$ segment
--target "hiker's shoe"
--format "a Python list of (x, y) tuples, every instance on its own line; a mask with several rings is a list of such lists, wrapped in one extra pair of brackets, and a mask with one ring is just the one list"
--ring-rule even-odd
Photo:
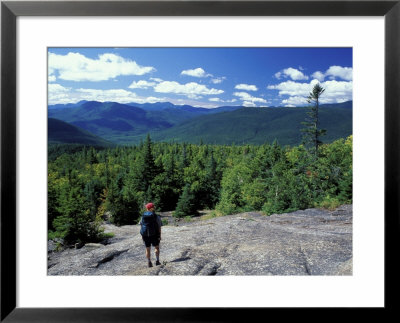
[(160, 261), (157, 260), (156, 263), (157, 267), (159, 265), (161, 265)]
[(148, 267), (153, 267), (153, 265), (151, 261), (148, 262)]

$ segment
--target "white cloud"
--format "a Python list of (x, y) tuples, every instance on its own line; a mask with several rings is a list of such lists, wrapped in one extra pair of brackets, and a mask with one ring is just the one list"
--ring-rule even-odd
[(70, 91), (70, 88), (67, 88), (61, 85), (56, 83), (51, 83), (53, 84), (48, 84), (48, 88), (49, 92), (66, 92)]
[(347, 81), (351, 81), (352, 79), (353, 69), (349, 67), (333, 66), (332, 66), (326, 71), (325, 75), (329, 77), (329, 76), (333, 76), (331, 77), (335, 78), (337, 77)]
[(150, 103), (163, 102), (168, 100), (166, 98), (148, 97), (138, 97), (132, 102), (143, 103)]
[(64, 87), (59, 84), (55, 83), (50, 83), (52, 84), (48, 84), (48, 104), (50, 105), (60, 103), (70, 103), (70, 95), (71, 89), (69, 88)]
[(257, 104), (251, 101), (243, 101), (243, 106), (248, 107), (257, 107)]
[(288, 68), (283, 70), (283, 74), (289, 77), (293, 80), (307, 80), (308, 78), (309, 77), (305, 75), (300, 71), (296, 69), (290, 67)]
[(206, 77), (210, 77), (213, 75), (211, 74), (207, 74), (203, 69), (199, 67), (200, 68), (191, 69), (187, 70), (183, 70), (181, 73), (181, 75), (186, 75), (194, 77), (202, 78)]
[(56, 76), (52, 74), (48, 76), (48, 82), (55, 82), (56, 80)]
[(267, 103), (267, 101), (265, 99), (251, 96), (251, 95), (245, 92), (234, 92), (233, 95), (238, 97), (243, 101), (243, 105), (246, 106), (256, 106), (256, 103)]
[(48, 54), (49, 73), (58, 71), (58, 78), (71, 81), (103, 81), (111, 79), (121, 75), (143, 75), (155, 71), (155, 68), (150, 66), (147, 67), (138, 65), (135, 61), (129, 60), (117, 55), (108, 53), (99, 55), (97, 59), (88, 58), (81, 54), (71, 52), (66, 55), (60, 55), (52, 53)]
[(84, 88), (77, 89), (67, 88), (60, 85), (51, 83), (53, 84), (48, 84), (48, 105), (57, 104), (75, 103), (82, 100), (104, 102), (108, 102), (129, 103), (133, 102), (140, 103), (151, 103), (168, 101), (166, 98), (148, 97), (142, 97), (138, 96), (133, 92), (122, 89), (112, 89), (108, 90), (94, 89), (82, 89)]
[(235, 99), (227, 100), (223, 100), (219, 98), (209, 98), (209, 101), (213, 102), (226, 103), (232, 103), (237, 102), (237, 99), (233, 98)]
[(155, 82), (159, 83), (163, 81), (161, 78), (150, 78), (150, 80)]
[(292, 96), (294, 97), (290, 97), (287, 99), (282, 100), (282, 104), (287, 107), (293, 107), (298, 106), (307, 105), (308, 103), (307, 99), (304, 97), (296, 96)]
[(211, 108), (215, 108), (221, 106), (218, 104), (206, 102), (194, 101), (196, 100), (177, 98), (179, 99), (169, 98), (167, 101), (177, 105), (190, 105), (194, 107)]
[(312, 74), (312, 77), (322, 82), (327, 77), (333, 80), (337, 78), (339, 78), (346, 81), (350, 81), (352, 80), (353, 70), (351, 67), (331, 66), (330, 66), (328, 70), (324, 73), (320, 71), (316, 71), (316, 72)]
[(347, 82), (343, 81), (330, 80), (320, 84), (325, 88), (325, 91), (321, 98), (321, 103), (339, 103), (347, 101), (352, 100), (353, 86), (352, 80)]
[(226, 81), (226, 77), (216, 77), (218, 78), (211, 79), (211, 83), (215, 84), (219, 84), (222, 83), (225, 79)]
[[(318, 79), (313, 79), (310, 83), (301, 83), (292, 81), (288, 81), (275, 85), (269, 85), (267, 88), (271, 90), (278, 90), (280, 96), (286, 95), (290, 98), (283, 99), (282, 104), (291, 104), (302, 105), (304, 101), (308, 96), (312, 89), (315, 84), (319, 83)], [(336, 103), (348, 101), (352, 99), (353, 86), (352, 81), (342, 81), (330, 80), (325, 82), (320, 83), (325, 90), (320, 99), (321, 103)], [(302, 100), (299, 98), (305, 98)]]
[(290, 67), (282, 70), (274, 74), (275, 78), (279, 79), (283, 77), (286, 78), (290, 78), (293, 80), (307, 80), (309, 77), (304, 74), (300, 70)]
[(184, 95), (191, 99), (199, 98), (200, 95), (216, 95), (224, 93), (225, 91), (212, 88), (210, 89), (204, 85), (193, 82), (188, 83), (184, 84), (181, 84), (175, 81), (164, 81), (154, 86), (154, 92), (165, 93), (174, 93), (180, 95)]
[(319, 71), (317, 71), (313, 73), (312, 76), (315, 80), (316, 79), (321, 82), (324, 80), (325, 76), (325, 74)]
[(279, 90), (279, 95), (300, 96), (308, 96), (308, 95), (312, 88), (317, 82), (318, 84), (318, 80), (313, 80), (309, 83), (302, 83), (296, 82), (289, 80), (276, 85), (270, 85), (267, 87), (268, 89)]
[(154, 82), (150, 82), (143, 80), (137, 81), (139, 82), (134, 81), (130, 84), (128, 88), (132, 88), (147, 89), (147, 88), (155, 86), (157, 84)]
[(100, 89), (81, 89), (76, 89), (76, 94), (80, 96), (81, 100), (95, 101), (104, 102), (109, 101), (113, 102), (126, 103), (132, 102), (135, 99), (137, 99), (137, 95), (133, 92), (122, 89), (98, 90)]
[(235, 87), (235, 89), (241, 90), (252, 91), (257, 91), (258, 89), (255, 85), (241, 84), (237, 84)]

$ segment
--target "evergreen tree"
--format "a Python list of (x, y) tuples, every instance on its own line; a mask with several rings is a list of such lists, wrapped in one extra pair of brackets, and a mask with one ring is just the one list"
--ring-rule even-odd
[(179, 199), (175, 212), (174, 211), (173, 216), (180, 218), (187, 216), (194, 216), (198, 215), (197, 209), (196, 207), (195, 198), (194, 194), (192, 194), (189, 183), (187, 184), (184, 189), (182, 194)]
[(143, 196), (141, 192), (137, 190), (137, 185), (136, 178), (130, 173), (127, 174), (125, 173), (122, 180), (122, 187), (121, 191), (122, 197), (122, 207), (121, 211), (122, 216), (121, 217), (120, 224), (131, 224), (135, 222), (139, 218), (141, 209), (140, 206), (143, 199)]
[(207, 164), (205, 168), (205, 180), (204, 199), (204, 203), (203, 201), (204, 206), (210, 209), (214, 208), (219, 198), (220, 184), (221, 179), (219, 174), (217, 171), (217, 163), (214, 157), (213, 151), (211, 151), (211, 155)]
[(306, 101), (311, 104), (310, 109), (307, 113), (308, 118), (306, 118), (306, 121), (302, 123), (306, 127), (301, 130), (304, 132), (303, 140), (306, 145), (309, 145), (311, 150), (315, 157), (319, 156), (318, 155), (318, 148), (322, 143), (320, 137), (326, 134), (326, 129), (319, 129), (319, 101), (322, 94), (324, 93), (325, 89), (321, 87), (318, 82), (313, 88), (308, 97)]
[(90, 215), (92, 219), (94, 219), (97, 212), (97, 208), (99, 203), (99, 199), (101, 191), (101, 187), (99, 181), (95, 180), (97, 179), (93, 179), (85, 183), (83, 194), (85, 201), (85, 203), (84, 208), (88, 210)]
[(111, 181), (106, 200), (106, 209), (110, 212), (112, 217), (111, 219), (115, 224), (119, 224), (120, 223), (120, 219), (122, 203), (122, 189), (123, 185), (122, 176), (123, 178), (122, 173), (119, 173), (117, 177), (113, 180)]
[(221, 183), (221, 194), (220, 199), (216, 207), (216, 209), (224, 214), (231, 214), (243, 211), (246, 207), (245, 198), (243, 194), (243, 189), (244, 185), (252, 182), (251, 171), (249, 167), (249, 163), (244, 161), (240, 162), (239, 161), (232, 167), (227, 167), (224, 172)]
[(48, 230), (54, 230), (53, 223), (54, 219), (61, 215), (59, 211), (59, 207), (60, 207), (58, 195), (59, 195), (59, 190), (60, 188), (56, 186), (54, 182), (56, 175), (53, 173), (49, 173), (48, 178)]
[(81, 193), (81, 188), (78, 186), (67, 186), (61, 193), (61, 201), (59, 211), (62, 215), (58, 217), (53, 221), (53, 225), (56, 231), (56, 237), (64, 239), (65, 242), (71, 244), (77, 242), (84, 242), (96, 240), (99, 233), (98, 228), (94, 220), (90, 215), (90, 211), (85, 209), (84, 210), (85, 201)]
[(88, 152), (88, 157), (87, 155), (88, 161), (88, 163), (91, 164), (97, 163), (96, 151), (95, 150), (92, 146)]
[(187, 147), (186, 143), (183, 143), (182, 151), (181, 164), (182, 166), (180, 167), (184, 168), (188, 166), (189, 165), (187, 153)]
[(153, 200), (154, 198), (153, 190), (152, 189), (152, 185), (149, 185), (145, 193), (144, 198), (144, 204), (146, 204)]
[(142, 176), (143, 191), (146, 192), (148, 191), (152, 181), (157, 174), (157, 170), (152, 152), (152, 144), (151, 139), (149, 134), (148, 134), (145, 141), (144, 146), (143, 159), (142, 163), (143, 163), (141, 168)]
[(108, 188), (109, 186), (110, 179), (109, 168), (108, 159), (108, 155), (106, 155), (105, 158), (105, 187)]
[(112, 220), (114, 224), (119, 225), (133, 224), (135, 220), (139, 217), (140, 207), (139, 199), (135, 192), (132, 188), (132, 184), (129, 177), (126, 177), (124, 172), (120, 172), (112, 183), (108, 192), (106, 202), (106, 209), (111, 212), (112, 216)]
[(156, 176), (153, 182), (153, 197), (152, 201), (155, 202), (158, 207), (161, 211), (168, 211), (175, 210), (181, 191), (182, 186), (180, 182), (178, 171), (178, 167), (176, 166), (175, 157), (175, 153), (167, 153), (163, 159), (163, 172), (162, 172)]

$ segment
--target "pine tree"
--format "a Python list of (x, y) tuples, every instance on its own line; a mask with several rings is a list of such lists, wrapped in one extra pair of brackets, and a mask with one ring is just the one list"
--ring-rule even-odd
[(190, 189), (190, 185), (188, 184), (187, 184), (184, 189), (182, 194), (179, 199), (175, 212), (172, 214), (176, 217), (181, 218), (185, 216), (194, 216), (198, 215), (198, 213), (196, 207), (195, 198)]
[(90, 211), (83, 208), (85, 204), (85, 200), (81, 194), (81, 188), (78, 186), (68, 186), (61, 192), (60, 197), (61, 202), (60, 204), (59, 211), (62, 215), (58, 217), (53, 221), (53, 225), (56, 231), (56, 236), (63, 239), (67, 243), (71, 244), (77, 242), (84, 242), (96, 240), (99, 233), (97, 225), (94, 222), (90, 214)]
[(95, 150), (92, 146), (88, 152), (88, 162), (89, 164), (93, 164), (99, 162), (97, 161), (96, 152)]
[(320, 137), (326, 134), (326, 129), (319, 129), (319, 101), (321, 96), (325, 90), (318, 82), (313, 88), (308, 97), (307, 100), (311, 105), (310, 109), (307, 113), (308, 118), (302, 124), (307, 126), (301, 130), (304, 134), (303, 138), (304, 144), (310, 146), (310, 149), (317, 159), (318, 153), (318, 148), (322, 143)]
[(148, 191), (152, 181), (156, 175), (157, 174), (157, 170), (152, 152), (152, 144), (151, 139), (149, 133), (146, 138), (146, 140), (144, 144), (143, 163), (141, 169), (142, 173), (143, 191), (146, 192)]
[(97, 212), (98, 202), (98, 197), (101, 191), (100, 185), (99, 184), (97, 180), (89, 180), (85, 185), (83, 191), (83, 196), (85, 200), (85, 209), (89, 210), (89, 212), (90, 216), (94, 219)]
[(107, 211), (111, 212), (112, 216), (111, 220), (116, 224), (120, 224), (122, 216), (122, 203), (123, 205), (122, 196), (123, 180), (123, 176), (122, 172), (117, 175), (117, 177), (110, 183), (110, 187), (108, 191), (106, 202), (106, 207)]
[(189, 164), (187, 153), (187, 147), (186, 143), (183, 143), (182, 152), (181, 163), (181, 167), (184, 168), (188, 166)]
[(170, 211), (175, 209), (180, 195), (182, 186), (179, 179), (178, 170), (175, 159), (175, 154), (171, 152), (172, 153), (166, 153), (163, 159), (163, 172), (157, 175), (154, 179), (152, 188), (153, 196), (152, 202), (155, 202), (158, 207), (161, 211)]
[(105, 157), (105, 187), (107, 188), (109, 187), (110, 179), (109, 168), (108, 159), (109, 159), (107, 154)]
[(205, 190), (204, 194), (205, 200), (203, 203), (206, 207), (210, 208), (214, 208), (219, 198), (220, 184), (221, 179), (219, 174), (217, 171), (217, 163), (214, 157), (213, 151), (211, 151), (211, 155), (205, 169)]
[(117, 176), (115, 180), (111, 182), (110, 188), (108, 191), (107, 197), (105, 205), (107, 210), (111, 212), (112, 216), (112, 220), (114, 224), (119, 225), (133, 224), (139, 215), (139, 205), (138, 198), (132, 188), (132, 183), (131, 178), (121, 171)]
[(54, 230), (53, 223), (54, 219), (61, 215), (59, 211), (60, 206), (58, 197), (60, 188), (58, 187), (54, 184), (54, 180), (56, 176), (56, 174), (52, 173), (49, 172), (48, 179), (48, 230)]

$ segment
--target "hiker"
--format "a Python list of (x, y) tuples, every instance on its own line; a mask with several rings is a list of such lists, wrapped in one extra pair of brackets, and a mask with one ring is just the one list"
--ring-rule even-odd
[(159, 246), (161, 238), (161, 217), (155, 213), (155, 207), (153, 203), (147, 203), (146, 206), (147, 211), (143, 213), (140, 223), (141, 227), (140, 233), (144, 242), (146, 249), (146, 257), (148, 261), (148, 267), (153, 267), (150, 257), (151, 249), (151, 245), (155, 246), (156, 265), (160, 265), (159, 257), (160, 253), (160, 248)]

